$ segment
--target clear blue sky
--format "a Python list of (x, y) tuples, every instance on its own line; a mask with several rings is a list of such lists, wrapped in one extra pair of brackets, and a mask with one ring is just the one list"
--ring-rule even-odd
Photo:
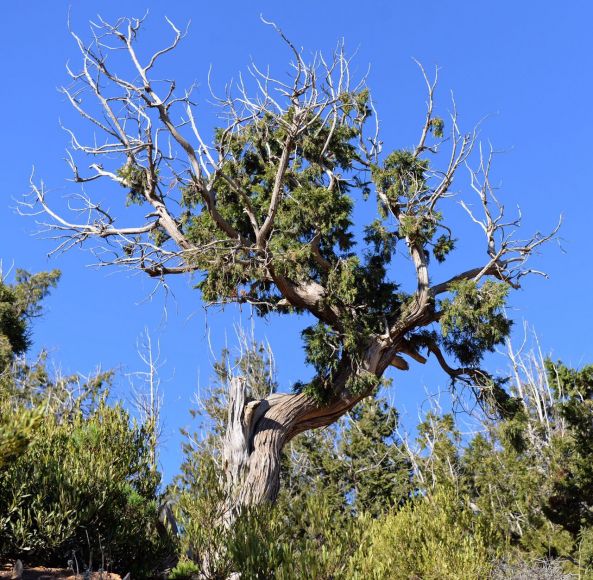
[[(422, 81), (412, 56), (429, 68), (440, 66), (440, 108), (446, 112), (453, 89), (464, 128), (489, 115), (481, 136), (506, 152), (497, 159), (496, 176), (508, 206), (521, 205), (526, 232), (553, 227), (560, 212), (565, 216), (561, 234), (565, 253), (551, 244), (534, 263), (549, 272), (550, 280), (530, 279), (512, 299), (512, 313), (519, 321), (526, 320), (538, 331), (543, 349), (573, 365), (593, 362), (591, 240), (593, 197), (591, 190), (593, 61), (592, 39), (593, 3), (570, 0), (560, 3), (445, 1), (352, 3), (348, 0), (321, 2), (169, 2), (32, 0), (2, 4), (0, 95), (1, 102), (0, 253), (5, 269), (12, 264), (33, 271), (57, 267), (63, 271), (62, 283), (47, 302), (46, 315), (35, 326), (35, 344), (51, 349), (53, 360), (65, 371), (90, 371), (98, 364), (133, 372), (141, 366), (135, 353), (137, 339), (146, 325), (161, 342), (166, 438), (161, 460), (168, 480), (175, 472), (180, 460), (178, 428), (190, 425), (189, 402), (199, 383), (205, 388), (210, 374), (210, 355), (206, 339), (208, 328), (215, 346), (234, 341), (233, 324), (240, 320), (236, 310), (205, 312), (189, 280), (172, 280), (173, 297), (159, 293), (146, 302), (153, 285), (149, 279), (116, 271), (88, 269), (93, 257), (78, 249), (48, 260), (51, 242), (32, 237), (34, 222), (17, 216), (11, 208), (27, 190), (32, 165), (56, 197), (72, 190), (63, 154), (68, 140), (58, 123), (61, 117), (75, 130), (78, 122), (56, 87), (66, 83), (65, 61), (77, 62), (77, 51), (65, 27), (69, 5), (73, 28), (86, 35), (86, 23), (99, 12), (106, 19), (124, 15), (138, 16), (150, 9), (145, 35), (151, 46), (166, 41), (165, 14), (180, 26), (191, 20), (189, 35), (167, 63), (168, 76), (177, 78), (179, 87), (195, 81), (204, 85), (210, 65), (219, 84), (243, 70), (251, 59), (282, 71), (289, 57), (269, 27), (260, 24), (259, 14), (277, 22), (294, 42), (309, 51), (331, 49), (342, 36), (351, 50), (357, 50), (356, 63), (362, 73), (371, 63), (370, 83), (383, 124), (385, 147), (404, 147), (416, 142), (423, 117), (424, 97)], [(268, 336), (275, 350), (283, 389), (306, 375), (298, 331), (304, 321), (258, 321), (258, 334)], [(429, 366), (395, 376), (393, 395), (398, 408), (406, 409), (412, 424), (426, 386), (433, 390), (447, 382)], [(127, 383), (121, 376), (117, 393), (124, 397)]]

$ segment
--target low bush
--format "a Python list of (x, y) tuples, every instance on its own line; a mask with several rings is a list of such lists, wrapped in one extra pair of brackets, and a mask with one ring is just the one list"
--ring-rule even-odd
[(90, 566), (133, 572), (145, 577), (154, 571), (167, 550), (172, 549), (168, 539), (162, 539), (157, 530), (158, 492), (159, 476), (149, 463), (149, 435), (144, 427), (131, 422), (128, 414), (120, 405), (110, 406), (102, 395), (86, 412), (79, 403), (67, 413), (48, 413), (37, 427), (26, 449), (16, 458), (8, 463), (0, 474), (0, 559), (17, 557), (41, 563), (64, 565), (69, 560), (76, 560)]
[(460, 579), (467, 580), (487, 578), (491, 570), (488, 530), (453, 488), (441, 488), (426, 497), (421, 497), (368, 526), (363, 542), (351, 562), (349, 577), (360, 579), (398, 579), (421, 578), (425, 580), (449, 580)]

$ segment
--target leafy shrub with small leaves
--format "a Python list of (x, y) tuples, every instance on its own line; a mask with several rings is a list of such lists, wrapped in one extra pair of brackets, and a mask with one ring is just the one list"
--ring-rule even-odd
[(229, 560), (226, 556), (225, 545), (228, 539), (228, 532), (221, 524), (224, 515), (225, 495), (220, 471), (214, 460), (214, 456), (206, 452), (193, 454), (184, 465), (183, 474), (178, 477), (172, 494), (175, 498), (175, 514), (181, 533), (179, 548), (180, 555), (203, 566), (207, 565), (210, 577), (225, 577), (232, 572)]
[(200, 570), (198, 565), (194, 562), (186, 557), (183, 557), (171, 571), (167, 576), (169, 580), (191, 580), (199, 577)]
[[(365, 516), (357, 517), (336, 512), (327, 496), (312, 496), (292, 506), (281, 501), (277, 506), (264, 505), (244, 511), (229, 529), (221, 526), (220, 521), (210, 526), (200, 525), (204, 504), (198, 508), (199, 500), (193, 504), (196, 512), (185, 511), (180, 519), (183, 529), (182, 545), (191, 547), (168, 578), (226, 578), (232, 573), (240, 573), (242, 578), (274, 578), (287, 580), (297, 578), (329, 579), (346, 577), (349, 560), (359, 546), (364, 530), (370, 519)], [(189, 496), (185, 495), (181, 503), (187, 511)]]
[(143, 426), (131, 423), (127, 412), (120, 405), (110, 406), (103, 393), (87, 413), (79, 404), (63, 415), (49, 413), (38, 427), (25, 452), (7, 466), (0, 476), (0, 558), (16, 557), (51, 564), (64, 564), (74, 554), (82, 561), (123, 571), (132, 571), (145, 577), (154, 571), (172, 545), (157, 532), (157, 509), (159, 476), (149, 464), (149, 435)]
[(466, 580), (487, 578), (490, 571), (490, 559), (487, 525), (466, 506), (464, 498), (451, 487), (436, 490), (427, 497), (422, 497), (370, 525), (358, 552), (351, 562), (350, 577), (364, 579), (398, 579), (420, 578), (428, 580), (455, 579)]
[(20, 456), (26, 449), (34, 435), (35, 431), (41, 422), (43, 417), (41, 409), (37, 408), (33, 409), (23, 409), (17, 414), (4, 405), (0, 405), (3, 407), (0, 411), (2, 418), (0, 422), (0, 468), (4, 468), (6, 464)]
[(275, 507), (264, 506), (243, 514), (234, 527), (228, 546), (228, 552), (236, 570), (246, 578), (276, 578), (284, 580), (299, 578), (313, 578), (321, 580), (348, 577), (349, 561), (360, 545), (364, 531), (371, 519), (366, 516), (352, 517), (351, 513), (336, 511), (330, 493), (310, 496), (295, 504), (281, 502)]

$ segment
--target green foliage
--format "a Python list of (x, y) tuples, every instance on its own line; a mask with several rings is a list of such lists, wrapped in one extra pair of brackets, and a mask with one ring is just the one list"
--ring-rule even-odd
[[(365, 518), (355, 519), (346, 513), (337, 512), (330, 496), (322, 492), (313, 496), (304, 497), (297, 504), (282, 497), (276, 506), (263, 505), (244, 511), (230, 529), (220, 526), (221, 512), (211, 512), (207, 506), (212, 505), (207, 498), (220, 500), (218, 480), (206, 478), (200, 481), (202, 488), (192, 490), (201, 497), (192, 499), (192, 494), (186, 491), (181, 494), (178, 506), (181, 525), (184, 531), (182, 540), (183, 552), (210, 565), (208, 570), (198, 569), (209, 578), (225, 578), (232, 572), (238, 572), (245, 578), (268, 578), (272, 572), (274, 578), (287, 579), (310, 577), (324, 579), (343, 577), (347, 569), (349, 556), (355, 553), (360, 541)], [(169, 578), (191, 577), (197, 570), (185, 561)]]
[(184, 556), (170, 572), (167, 577), (170, 580), (190, 580), (199, 577), (200, 568), (192, 561), (185, 557)]
[(593, 527), (585, 527), (579, 532), (578, 557), (578, 562), (584, 573), (582, 577), (589, 580), (589, 579), (593, 578)]
[[(337, 170), (350, 171), (357, 157), (355, 144), (361, 132), (351, 120), (367, 115), (364, 103), (370, 99), (367, 90), (354, 94), (343, 95), (343, 105), (352, 119), (336, 126), (331, 134), (319, 119), (309, 118), (309, 129), (295, 137), (292, 162), (283, 182), (283, 202), (279, 207), (268, 249), (275, 257), (275, 267), (278, 273), (296, 282), (328, 275), (312, 253), (311, 240), (317, 240), (317, 248), (322, 260), (332, 261), (344, 256), (352, 246), (351, 217), (354, 202), (348, 193), (348, 182), (337, 177), (330, 183), (325, 168), (330, 165)], [(286, 138), (286, 126), (295, 115), (292, 107), (281, 119), (266, 112), (237, 134), (219, 129), (216, 133), (216, 147), (229, 151), (228, 159), (212, 187), (217, 191), (217, 208), (221, 216), (247, 240), (254, 242), (253, 229), (245, 209), (248, 204), (258, 224), (263, 223), (267, 214), (277, 171), (276, 165)], [(231, 301), (236, 299), (241, 288), (260, 304), (259, 311), (266, 314), (270, 309), (264, 305), (277, 303), (281, 297), (264, 279), (264, 272), (249, 251), (237, 251), (221, 244), (220, 251), (213, 256), (197, 256), (197, 266), (203, 266), (204, 277), (199, 286), (206, 301)], [(189, 242), (202, 245), (218, 240), (220, 234), (208, 211), (192, 212), (184, 227)], [(183, 191), (183, 203), (191, 209), (202, 206), (195, 189), (190, 182)]]
[[(42, 420), (43, 410), (34, 387), (45, 375), (43, 365), (37, 365), (32, 368), (19, 359), (29, 348), (31, 341), (31, 321), (41, 313), (41, 301), (57, 283), (60, 274), (57, 270), (47, 273), (30, 274), (23, 270), (16, 270), (15, 284), (9, 284), (0, 278), (0, 467), (15, 459), (25, 451)], [(29, 401), (32, 407), (14, 405), (16, 396), (21, 401)]]
[(305, 329), (302, 333), (306, 358), (307, 362), (315, 367), (316, 375), (309, 384), (296, 383), (293, 389), (297, 392), (303, 392), (317, 400), (320, 404), (328, 400), (331, 394), (330, 389), (335, 374), (338, 370), (342, 346), (339, 335), (328, 325), (319, 323)]
[(78, 375), (53, 379), (48, 375), (44, 353), (32, 364), (23, 357), (30, 344), (30, 321), (41, 312), (41, 301), (60, 276), (57, 272), (34, 274), (18, 271), (14, 286), (0, 281), (0, 338), (4, 347), (0, 372), (0, 536), (0, 559), (17, 558), (43, 563), (63, 565), (73, 557), (86, 564), (101, 562), (107, 567), (146, 576), (154, 571), (165, 554), (173, 549), (172, 540), (157, 532), (157, 509), (159, 476), (151, 463), (152, 426), (133, 423), (121, 405), (108, 405), (107, 399), (112, 373), (102, 373), (83, 383)]
[(368, 398), (354, 408), (349, 419), (342, 430), (336, 459), (341, 481), (340, 487), (356, 513), (367, 514), (376, 517), (397, 505), (403, 505), (414, 492), (415, 484), (412, 477), (412, 468), (396, 433), (398, 425), (398, 414), (384, 399)]
[(0, 405), (1, 420), (0, 421), (0, 468), (4, 468), (8, 464), (23, 454), (41, 423), (43, 418), (42, 410), (38, 408), (34, 409), (19, 409), (17, 413), (7, 405), (4, 400)]
[(547, 369), (556, 402), (556, 422), (563, 427), (563, 436), (555, 436), (551, 450), (551, 468), (553, 472), (550, 497), (546, 511), (552, 521), (561, 525), (575, 535), (584, 527), (593, 526), (593, 443), (593, 366), (589, 365), (579, 370), (570, 368), (561, 363), (554, 364), (547, 360)]
[(476, 517), (466, 504), (466, 500), (452, 489), (436, 489), (428, 498), (421, 497), (370, 525), (361, 546), (351, 564), (351, 577), (370, 579), (396, 579), (421, 578), (429, 580), (451, 579), (476, 580), (488, 577), (491, 567), (491, 556), (489, 552), (487, 523)]
[(347, 577), (349, 560), (360, 544), (362, 533), (368, 519), (363, 517), (356, 519), (335, 510), (331, 501), (324, 493), (305, 498), (300, 504), (281, 504), (275, 508), (263, 507), (244, 514), (235, 527), (229, 547), (229, 554), (237, 570), (246, 578), (269, 578), (272, 570), (274, 578), (283, 579), (306, 578), (327, 579)]
[(396, 411), (383, 399), (369, 398), (355, 407), (347, 419), (341, 421), (337, 427), (302, 434), (291, 442), (283, 465), (282, 480), (286, 501), (299, 503), (308, 496), (324, 493), (338, 511), (377, 516), (389, 510), (392, 506), (402, 504), (415, 492), (411, 466), (396, 434), (398, 419)]
[(424, 489), (431, 490), (439, 485), (452, 484), (456, 488), (458, 477), (460, 473), (460, 457), (461, 435), (455, 423), (453, 415), (449, 414), (439, 415), (433, 412), (428, 412), (418, 426), (419, 456), (418, 460), (420, 473), (424, 474)]
[(133, 570), (141, 574), (151, 573), (170, 546), (157, 534), (157, 487), (160, 479), (149, 464), (149, 438), (143, 426), (131, 425), (128, 415), (119, 404), (113, 407), (106, 404), (105, 395), (92, 403), (90, 412), (84, 413), (80, 404), (67, 411), (46, 414), (25, 451), (15, 460), (10, 462), (0, 475), (0, 553), (3, 558), (22, 557), (48, 563), (63, 563), (69, 554), (75, 553), (87, 563), (91, 557), (103, 559), (112, 569)]
[[(479, 510), (512, 548), (516, 557), (527, 554), (531, 558), (560, 558), (565, 560), (564, 568), (573, 573), (587, 571), (591, 565), (588, 556), (593, 500), (591, 489), (593, 484), (592, 469), (593, 448), (588, 433), (593, 422), (593, 409), (591, 405), (591, 366), (578, 370), (547, 361), (545, 369), (537, 367), (537, 375), (524, 384), (515, 386), (515, 391), (522, 394), (520, 411), (512, 416), (487, 424), (487, 430), (473, 439), (463, 454), (461, 476), (468, 493)], [(569, 562), (578, 562), (580, 567), (572, 566)]]
[(399, 203), (401, 197), (411, 197), (426, 189), (426, 172), (429, 166), (427, 161), (414, 155), (412, 151), (404, 150), (395, 150), (386, 157), (382, 167), (374, 167), (372, 176), (377, 188), (385, 194), (390, 202), (395, 204)]
[(221, 524), (224, 514), (227, 497), (223, 485), (223, 475), (214, 460), (214, 455), (202, 449), (189, 453), (186, 446), (186, 459), (182, 468), (182, 473), (176, 480), (173, 494), (175, 498), (175, 514), (178, 524), (183, 531), (180, 543), (180, 553), (202, 562), (210, 562), (210, 572), (213, 577), (224, 577), (232, 572), (229, 560), (226, 556), (225, 547), (228, 542), (228, 532)]
[[(456, 245), (450, 228), (443, 226), (443, 215), (435, 209), (433, 204), (424, 202), (430, 198), (429, 162), (410, 150), (396, 150), (388, 155), (381, 166), (373, 166), (372, 171), (372, 179), (377, 189), (384, 197), (380, 199), (380, 212), (385, 218), (390, 211), (395, 212), (399, 227), (397, 234), (399, 238), (407, 238), (410, 243), (423, 248), (426, 253), (431, 246), (434, 257), (439, 262), (443, 262)], [(429, 126), (435, 137), (442, 137), (443, 121), (438, 118), (432, 118)], [(435, 240), (433, 239), (440, 229), (445, 231)]]
[(61, 273), (56, 270), (46, 273), (41, 273), (32, 275), (23, 270), (16, 270), (15, 284), (9, 284), (4, 280), (0, 278), (0, 373), (6, 369), (14, 357), (24, 354), (30, 345), (30, 321), (41, 313), (40, 302), (57, 283)]
[(127, 200), (127, 206), (132, 204), (141, 205), (147, 201), (145, 195), (148, 189), (148, 172), (142, 167), (129, 162), (117, 170), (116, 174), (122, 181), (122, 187), (129, 189)]
[(487, 437), (479, 435), (473, 439), (463, 457), (463, 465), (469, 493), (478, 509), (490, 522), (504, 541), (535, 557), (548, 556), (566, 556), (571, 552), (572, 542), (569, 535), (546, 518), (544, 513), (545, 499), (549, 492), (549, 473), (538, 456), (537, 450), (527, 447), (521, 452), (517, 452), (508, 439), (498, 439), (494, 433)]
[(438, 138), (442, 138), (444, 130), (444, 121), (442, 118), (434, 117), (430, 120), (430, 129), (434, 136)]
[(346, 387), (349, 393), (362, 396), (363, 395), (374, 392), (381, 382), (381, 379), (374, 374), (363, 370), (362, 370), (357, 373), (350, 376), (346, 383)]
[(445, 262), (447, 256), (455, 247), (455, 240), (448, 235), (441, 235), (435, 242), (433, 248), (433, 254), (439, 263)]
[(485, 352), (492, 352), (497, 344), (501, 344), (509, 334), (512, 323), (504, 314), (503, 309), (509, 289), (507, 284), (488, 280), (480, 286), (471, 280), (461, 280), (450, 285), (454, 298), (442, 300), (440, 305), (442, 314), (440, 320), (443, 338), (443, 344), (446, 350), (457, 358), (462, 365), (473, 366), (479, 364)]

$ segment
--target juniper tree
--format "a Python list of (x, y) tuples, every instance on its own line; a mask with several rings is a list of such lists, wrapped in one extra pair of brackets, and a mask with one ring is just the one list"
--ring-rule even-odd
[[(99, 197), (92, 200), (81, 187), (77, 217), (67, 217), (50, 201), (42, 184), (31, 183), (36, 202), (49, 217), (48, 226), (61, 237), (59, 250), (90, 243), (103, 263), (139, 270), (158, 279), (181, 274), (195, 275), (205, 304), (249, 304), (261, 316), (300, 316), (313, 321), (302, 334), (306, 360), (315, 370), (313, 379), (299, 383), (293, 393), (277, 393), (248, 400), (242, 379), (232, 381), (226, 459), (238, 506), (274, 499), (278, 493), (281, 449), (298, 433), (331, 424), (372, 393), (390, 365), (401, 371), (433, 354), (450, 378), (470, 385), (481, 402), (503, 409), (509, 399), (498, 382), (480, 367), (483, 357), (508, 335), (511, 323), (502, 312), (507, 296), (531, 270), (524, 263), (550, 235), (519, 239), (514, 236), (520, 220), (506, 218), (490, 183), (491, 153), (482, 155), (476, 146), (476, 132), (461, 132), (454, 109), (447, 122), (434, 113), (435, 81), (426, 75), (427, 109), (415, 146), (385, 151), (379, 133), (380, 127), (366, 80), (355, 81), (342, 44), (331, 55), (306, 57), (273, 25), (291, 55), (290, 76), (278, 77), (255, 65), (221, 96), (212, 96), (220, 111), (209, 127), (188, 91), (180, 93), (174, 81), (163, 81), (162, 59), (176, 48), (184, 35), (171, 22), (172, 42), (145, 59), (137, 49), (142, 20), (124, 18), (112, 24), (101, 19), (92, 26), (89, 42), (72, 33), (82, 60), (80, 70), (68, 70), (72, 83), (62, 90), (70, 103), (96, 133), (88, 142), (72, 131), (69, 160), (75, 183), (90, 184)], [(461, 201), (470, 218), (483, 230), (485, 255), (481, 263), (456, 265), (457, 275), (432, 282), (439, 263), (454, 261), (458, 225), (446, 219), (442, 208), (459, 194), (452, 188), (459, 170), (464, 170), (475, 149), (478, 160), (466, 187), (477, 203)], [(375, 215), (365, 223), (362, 207), (376, 201)], [(133, 205), (141, 206), (146, 217), (139, 219)]]
[(56, 284), (60, 274), (57, 270), (32, 275), (23, 270), (17, 270), (15, 274), (15, 284), (9, 284), (0, 270), (0, 375), (5, 372), (7, 368), (15, 358), (25, 353), (30, 346), (31, 336), (31, 321), (40, 314), (42, 300)]

